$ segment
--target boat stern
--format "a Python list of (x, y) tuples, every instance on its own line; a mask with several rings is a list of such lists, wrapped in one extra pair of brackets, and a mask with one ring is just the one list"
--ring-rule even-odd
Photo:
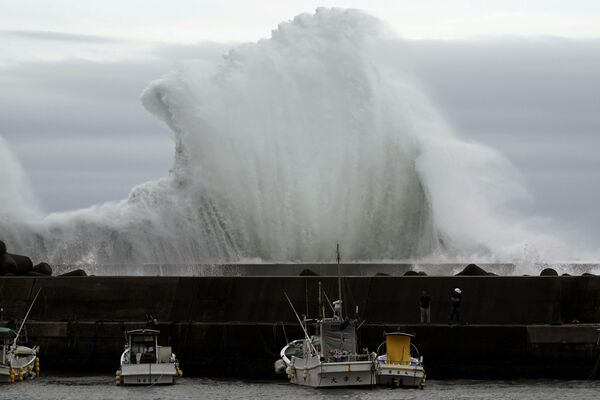
[(426, 374), (422, 365), (412, 365), (390, 364), (384, 363), (382, 364), (378, 364), (377, 369), (377, 384), (379, 385), (397, 387), (404, 387), (423, 388), (425, 383)]
[(175, 363), (163, 363), (161, 364), (123, 364), (119, 371), (120, 383), (124, 385), (164, 385), (173, 384), (176, 376), (178, 376), (177, 368)]

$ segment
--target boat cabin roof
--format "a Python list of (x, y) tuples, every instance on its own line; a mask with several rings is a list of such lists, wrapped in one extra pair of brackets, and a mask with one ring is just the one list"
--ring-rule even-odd
[(407, 336), (413, 338), (415, 337), (415, 335), (402, 332), (384, 332), (384, 336)]
[(3, 335), (14, 334), (14, 331), (12, 329), (4, 327), (0, 327), (0, 335)]
[(131, 336), (146, 335), (159, 335), (160, 331), (159, 330), (147, 329), (135, 329), (137, 330), (133, 330), (127, 331), (127, 335)]

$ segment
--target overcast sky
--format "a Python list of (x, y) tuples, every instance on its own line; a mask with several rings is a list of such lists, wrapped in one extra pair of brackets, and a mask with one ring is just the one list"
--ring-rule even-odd
[(279, 22), (322, 5), (358, 7), (384, 19), (394, 31), (409, 41), (405, 54), (422, 86), (455, 130), (466, 139), (488, 144), (502, 152), (526, 177), (534, 201), (518, 207), (527, 214), (553, 218), (568, 229), (572, 225), (598, 243), (600, 236), (600, 73), (600, 1), (422, 1), (374, 1), (362, 2), (265, 1), (243, 2), (219, 1), (26, 1), (0, 2), (0, 135), (7, 140), (25, 168), (45, 211), (68, 210), (126, 197), (133, 185), (168, 174), (174, 151), (168, 130), (143, 109), (138, 98), (149, 82), (169, 72), (180, 59), (218, 56), (230, 46), (227, 42), (255, 41), (270, 34)]

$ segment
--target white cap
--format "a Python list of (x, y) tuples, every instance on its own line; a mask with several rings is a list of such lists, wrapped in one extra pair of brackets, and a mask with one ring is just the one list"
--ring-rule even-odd
[(461, 290), (459, 288), (455, 288), (454, 291), (459, 294), (461, 294)]

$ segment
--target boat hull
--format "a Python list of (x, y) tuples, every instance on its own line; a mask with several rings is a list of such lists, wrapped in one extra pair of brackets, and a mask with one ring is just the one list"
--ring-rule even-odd
[(0, 366), (0, 383), (10, 383), (9, 367), (1, 365)]
[(425, 372), (422, 366), (408, 365), (384, 364), (379, 364), (377, 368), (377, 385), (396, 387), (402, 387), (423, 388), (425, 383)]
[(317, 387), (341, 387), (372, 386), (376, 384), (376, 373), (373, 362), (369, 361), (335, 362), (321, 362), (318, 357), (311, 357), (307, 360), (293, 357), (292, 363), (288, 368), (288, 374), (291, 383), (304, 386)]
[[(0, 383), (10, 383), (10, 366), (0, 365)], [(21, 371), (23, 371), (23, 379), (31, 379), (36, 377), (34, 370), (29, 368), (25, 368)], [(13, 369), (15, 376), (15, 381), (18, 381), (18, 369)]]
[(166, 385), (173, 384), (177, 373), (175, 364), (168, 363), (158, 364), (150, 364), (138, 364), (122, 365), (120, 373), (121, 384), (126, 385)]
[[(8, 352), (6, 359), (6, 363), (0, 365), (0, 383), (10, 383), (10, 370), (13, 369), (14, 376), (14, 380), (18, 381), (37, 377), (35, 370), (38, 347), (31, 348), (23, 346), (17, 346), (16, 350)], [(20, 372), (21, 377), (18, 376)]]
[(0, 365), (0, 383), (10, 383), (10, 368), (6, 366), (2, 365)]

